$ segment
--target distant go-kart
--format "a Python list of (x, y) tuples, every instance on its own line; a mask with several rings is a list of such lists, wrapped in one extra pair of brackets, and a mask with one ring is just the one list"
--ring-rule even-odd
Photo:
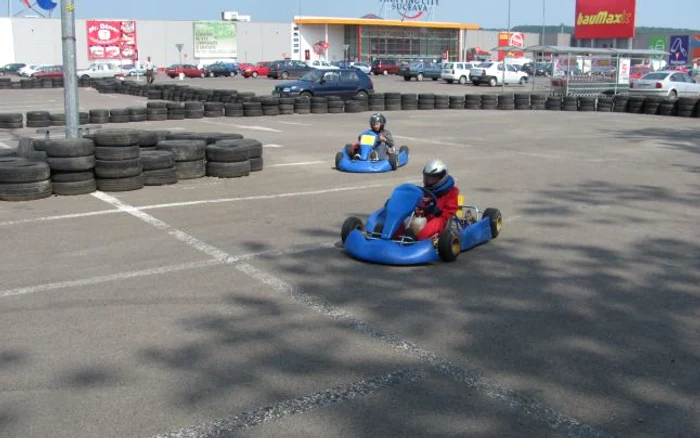
[(369, 156), (373, 148), (380, 142), (379, 135), (371, 130), (367, 130), (360, 135), (359, 145), (360, 147), (359, 157), (351, 157), (348, 153), (348, 149), (349, 145), (347, 145), (336, 154), (335, 161), (336, 169), (346, 172), (355, 173), (378, 173), (392, 171), (407, 164), (409, 160), (409, 150), (407, 146), (400, 146), (398, 154), (388, 154), (387, 158), (376, 161), (370, 161)]
[(416, 218), (416, 209), (422, 205), (421, 201), (427, 196), (429, 203), (437, 203), (435, 195), (425, 188), (411, 184), (403, 184), (395, 188), (391, 196), (384, 206), (370, 215), (365, 225), (358, 217), (348, 217), (342, 227), (341, 236), (345, 249), (350, 256), (358, 260), (387, 265), (410, 265), (425, 264), (441, 260), (447, 262), (455, 261), (461, 252), (494, 239), (500, 234), (503, 224), (503, 220), (500, 210), (493, 208), (488, 208), (481, 213), (476, 205), (464, 205), (464, 197), (459, 195), (459, 209), (444, 231), (429, 239), (418, 241), (406, 235), (396, 236), (403, 225)]

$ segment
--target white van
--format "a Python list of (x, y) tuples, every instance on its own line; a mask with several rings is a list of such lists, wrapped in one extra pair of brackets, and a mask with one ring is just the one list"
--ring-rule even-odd
[(310, 67), (314, 68), (329, 69), (339, 69), (339, 67), (335, 66), (324, 60), (315, 60), (311, 61), (307, 61), (306, 64)]
[(470, 81), (470, 73), (471, 69), (476, 67), (479, 63), (469, 62), (448, 62), (443, 64), (441, 74), (441, 79), (445, 80), (448, 83), (452, 83), (456, 81), (463, 85)]

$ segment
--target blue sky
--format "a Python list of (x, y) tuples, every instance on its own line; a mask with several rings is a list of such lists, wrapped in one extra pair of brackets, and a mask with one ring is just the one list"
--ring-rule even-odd
[[(198, 1), (174, 0), (76, 0), (76, 13), (78, 18), (117, 18), (163, 20), (217, 20), (222, 10), (235, 10), (242, 14), (252, 15), (254, 22), (290, 22), (293, 15), (298, 14), (300, 2), (303, 15), (346, 17), (359, 17), (367, 13), (379, 13), (380, 0), (202, 0)], [(700, 0), (677, 0), (662, 2), (655, 0), (637, 0), (637, 26), (683, 27), (700, 30)], [(476, 1), (472, 0), (440, 0), (435, 12), (435, 21), (447, 21), (478, 24), (490, 28), (507, 26), (507, 0)], [(511, 0), (511, 25), (526, 24), (542, 24), (542, 0)], [(575, 0), (546, 0), (546, 23), (552, 25), (563, 23), (573, 25), (575, 5)], [(18, 12), (22, 5), (20, 0), (13, 0), (13, 12)], [(398, 18), (397, 13), (389, 11), (386, 18)], [(6, 15), (6, 2), (2, 1), (1, 11)]]

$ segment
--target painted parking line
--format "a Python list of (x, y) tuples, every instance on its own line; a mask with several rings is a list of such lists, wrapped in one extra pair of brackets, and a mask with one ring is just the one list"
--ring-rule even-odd
[(297, 122), (281, 121), (276, 122), (278, 123), (287, 125), (298, 126), (304, 126), (309, 127), (314, 125), (302, 123)]
[(14, 148), (1, 141), (0, 142), (0, 148), (7, 149), (12, 149)]
[(266, 144), (262, 146), (264, 147), (262, 148), (283, 148), (283, 146), (282, 145), (272, 144)]
[(252, 130), (269, 132), (282, 133), (283, 131), (272, 128), (262, 126), (254, 125), (242, 125), (230, 123), (216, 122), (204, 120), (197, 120), (201, 123), (223, 126), (239, 128), (240, 129), (248, 129)]
[(394, 135), (394, 139), (413, 141), (423, 143), (438, 145), (455, 147), (469, 149), (474, 147), (466, 143), (456, 143), (447, 141), (443, 141), (438, 139), (430, 139), (411, 137), (398, 135)]
[(326, 161), (307, 161), (305, 162), (281, 163), (268, 165), (267, 167), (278, 167), (297, 166), (311, 165), (322, 164), (329, 164), (332, 162)]

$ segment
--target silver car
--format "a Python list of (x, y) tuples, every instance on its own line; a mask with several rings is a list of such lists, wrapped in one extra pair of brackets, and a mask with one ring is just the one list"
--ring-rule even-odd
[(673, 99), (680, 97), (687, 96), (695, 97), (700, 96), (700, 85), (686, 73), (669, 70), (648, 73), (638, 80), (630, 83), (630, 94), (635, 95), (652, 95), (666, 97)]

